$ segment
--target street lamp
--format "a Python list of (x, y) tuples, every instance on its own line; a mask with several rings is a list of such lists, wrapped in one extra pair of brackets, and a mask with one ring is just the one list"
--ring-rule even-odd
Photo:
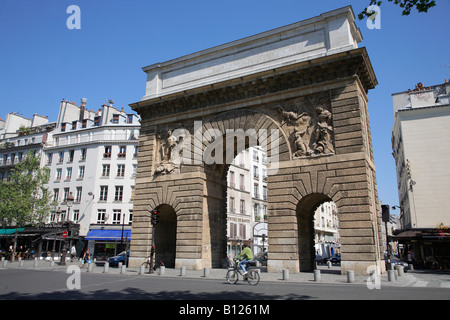
[[(55, 228), (54, 231), (54, 239), (52, 253), (52, 261), (54, 261), (55, 252), (56, 236), (56, 227), (53, 228)], [(59, 216), (61, 215), (61, 209), (59, 206), (56, 212), (56, 221), (58, 225)]]
[[(66, 199), (66, 203), (68, 210), (66, 220), (66, 222), (70, 222), (69, 217), (70, 213), (70, 209), (72, 206), (74, 202), (74, 198), (72, 194), (72, 192), (70, 192)], [(66, 265), (66, 251), (67, 251), (65, 238), (63, 238), (62, 241), (62, 251), (61, 256), (60, 265)], [(69, 224), (70, 223), (66, 224), (69, 225)]]
[(69, 192), (71, 193), (67, 196), (66, 203), (66, 204), (68, 208), (67, 221), (69, 221), (70, 209), (72, 206), (74, 202), (74, 195), (73, 197), (72, 192)]

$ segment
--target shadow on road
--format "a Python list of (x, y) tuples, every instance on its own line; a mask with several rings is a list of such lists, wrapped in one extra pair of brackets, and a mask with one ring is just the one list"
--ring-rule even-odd
[(178, 291), (163, 291), (152, 293), (146, 292), (140, 289), (132, 288), (125, 288), (119, 292), (116, 291), (102, 290), (91, 291), (87, 293), (76, 290), (58, 291), (46, 293), (30, 294), (12, 292), (5, 295), (0, 295), (0, 300), (305, 300), (314, 299), (314, 297), (306, 295), (291, 294), (282, 296), (249, 292), (247, 291), (237, 291), (229, 292), (225, 291), (212, 293), (193, 293), (188, 290)]

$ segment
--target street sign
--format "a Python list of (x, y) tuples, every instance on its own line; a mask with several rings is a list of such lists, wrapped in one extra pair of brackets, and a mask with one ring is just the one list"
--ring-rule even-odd
[(64, 239), (68, 236), (68, 232), (66, 231), (65, 230), (62, 234), (62, 236)]

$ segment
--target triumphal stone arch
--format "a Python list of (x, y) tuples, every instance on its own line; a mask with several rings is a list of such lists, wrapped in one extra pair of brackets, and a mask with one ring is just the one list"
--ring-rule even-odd
[[(356, 274), (366, 274), (369, 269), (381, 268), (381, 233), (374, 162), (367, 104), (367, 92), (378, 84), (365, 48), (357, 48), (362, 36), (355, 24), (352, 7), (344, 7), (310, 19), (162, 63), (154, 64), (143, 68), (147, 75), (146, 94), (140, 101), (129, 105), (142, 117), (135, 193), (130, 265), (137, 266), (149, 255), (153, 234), (156, 247), (156, 261), (161, 259), (169, 266), (195, 269), (221, 267), (226, 257), (226, 174), (229, 164), (240, 151), (251, 146), (260, 145), (268, 152), (268, 229), (269, 253), (268, 270), (274, 273), (288, 268), (292, 272), (310, 271), (314, 267), (313, 212), (324, 201), (334, 201), (338, 209), (342, 272), (353, 269)], [(151, 209), (159, 209), (161, 222), (152, 233), (150, 214)]]

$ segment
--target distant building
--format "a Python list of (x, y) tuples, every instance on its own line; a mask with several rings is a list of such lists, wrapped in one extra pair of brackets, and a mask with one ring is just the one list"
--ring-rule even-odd
[(314, 217), (315, 225), (314, 223), (315, 241), (315, 253), (322, 256), (324, 258), (330, 258), (333, 254), (341, 252), (340, 251), (339, 235), (338, 230), (339, 226), (338, 215), (336, 206), (334, 202), (330, 201), (322, 204), (316, 209)]
[(447, 81), (441, 85), (425, 86), (421, 83), (417, 84), (415, 89), (392, 94), (395, 120), (392, 133), (392, 142), (393, 156), (395, 160), (397, 175), (399, 202), (401, 209), (400, 221), (403, 229), (422, 228), (435, 228), (438, 224), (450, 225), (450, 171), (448, 166), (450, 162), (450, 104), (450, 85)]
[(21, 161), (23, 156), (31, 150), (35, 155), (41, 155), (41, 164), (43, 164), (43, 147), (51, 137), (52, 132), (57, 123), (50, 123), (46, 117), (35, 114), (32, 119), (28, 119), (16, 113), (8, 113), (5, 120), (0, 120), (0, 180), (7, 180), (10, 171), (15, 165)]
[[(49, 188), (54, 193), (54, 200), (59, 202), (60, 218), (56, 212), (50, 215), (49, 222), (64, 221), (70, 221), (80, 224), (80, 236), (84, 236), (89, 242), (89, 246), (92, 254), (97, 257), (113, 255), (124, 248), (125, 243), (131, 238), (131, 226), (133, 211), (133, 201), (134, 183), (137, 167), (138, 140), (140, 125), (139, 118), (133, 114), (128, 114), (112, 106), (112, 100), (109, 105), (104, 104), (98, 112), (85, 109), (85, 100), (80, 107), (66, 100), (61, 102), (58, 118), (52, 141), (45, 146), (45, 164), (50, 170), (50, 177)], [(67, 197), (71, 194), (74, 198), (74, 203), (71, 209), (67, 207)]]
[(261, 147), (253, 147), (241, 152), (235, 159), (230, 166), (227, 179), (228, 184), (227, 193), (227, 241), (228, 253), (234, 256), (241, 252), (243, 241), (248, 241), (253, 243), (253, 250), (255, 255), (268, 247), (268, 241), (266, 237), (263, 245), (262, 233), (267, 236), (267, 184), (266, 155)]
[(410, 255), (416, 268), (450, 269), (450, 172), (449, 168), (450, 154), (450, 83), (445, 83), (428, 87), (419, 82), (415, 89), (393, 94), (393, 104), (395, 121), (393, 126), (392, 141), (393, 155), (396, 163), (400, 211), (401, 230), (395, 230), (392, 239), (399, 243), (399, 253), (404, 258)]

